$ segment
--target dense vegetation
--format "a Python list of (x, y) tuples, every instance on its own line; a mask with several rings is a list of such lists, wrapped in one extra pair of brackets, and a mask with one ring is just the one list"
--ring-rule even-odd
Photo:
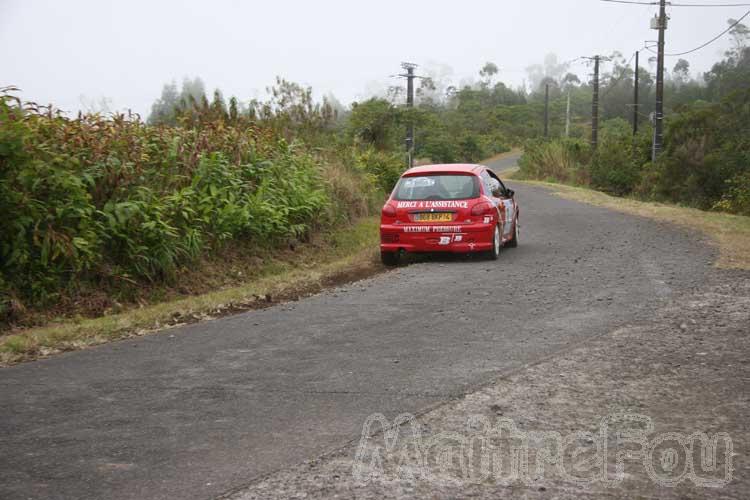
[[(194, 106), (176, 113), (176, 125), (147, 125), (134, 116), (103, 117), (95, 114), (69, 119), (54, 111), (19, 102), (7, 88), (0, 98), (0, 262), (0, 315), (8, 319), (19, 317), (25, 308), (54, 304), (63, 299), (74, 301), (89, 291), (102, 288), (116, 294), (126, 294), (142, 284), (168, 282), (176, 270), (235, 242), (268, 248), (307, 238), (313, 232), (367, 214), (383, 197), (378, 193), (379, 174), (359, 167), (368, 163), (367, 150), (354, 154), (351, 165), (326, 157), (284, 137), (293, 125), (303, 131), (306, 124), (291, 124), (298, 117), (281, 110), (270, 111), (265, 122), (230, 115), (217, 106)], [(313, 109), (300, 120), (322, 115), (320, 110)]]
[[(605, 119), (600, 130), (599, 148), (592, 152), (587, 137), (590, 129), (585, 126), (576, 128), (569, 139), (535, 140), (528, 143), (521, 164), (521, 175), (531, 178), (553, 180), (591, 186), (618, 195), (632, 195), (655, 200), (674, 202), (704, 209), (714, 209), (750, 215), (750, 50), (747, 46), (748, 30), (743, 24), (739, 24), (732, 29), (733, 45), (724, 58), (700, 79), (690, 79), (688, 62), (682, 59), (678, 61), (666, 86), (665, 149), (655, 162), (651, 161), (652, 127), (643, 119), (639, 134), (633, 137), (631, 124), (626, 121), (627, 113), (617, 114), (611, 110), (626, 110), (627, 96), (633, 92), (633, 75), (627, 69), (620, 71), (620, 77), (610, 81), (603, 91), (603, 114)], [(641, 92), (646, 104), (640, 112), (649, 111), (654, 98), (650, 78), (645, 71), (641, 78)]]

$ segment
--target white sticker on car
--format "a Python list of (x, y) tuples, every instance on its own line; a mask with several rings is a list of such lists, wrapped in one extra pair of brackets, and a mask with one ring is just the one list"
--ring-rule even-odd
[(513, 221), (515, 216), (514, 209), (514, 205), (512, 200), (502, 200), (505, 207), (505, 211), (506, 217), (504, 228), (504, 236), (510, 236), (513, 226)]
[(420, 201), (397, 201), (397, 208), (437, 209), (468, 209), (469, 204), (468, 201), (456, 200), (424, 200)]
[(404, 226), (403, 231), (407, 233), (430, 233), (428, 232), (437, 233), (457, 233), (462, 231), (462, 226)]

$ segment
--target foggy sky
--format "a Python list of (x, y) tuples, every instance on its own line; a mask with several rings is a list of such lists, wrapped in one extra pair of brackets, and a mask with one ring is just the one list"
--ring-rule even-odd
[[(477, 72), (486, 61), (493, 61), (501, 68), (499, 79), (514, 87), (523, 83), (527, 66), (541, 63), (547, 53), (557, 53), (560, 62), (582, 56), (620, 51), (627, 57), (657, 35), (648, 26), (656, 7), (605, 3), (595, 0), (496, 0), (492, 1), (386, 0), (247, 1), (217, 0), (149, 1), (65, 0), (0, 0), (0, 86), (14, 85), (23, 89), (22, 98), (74, 111), (82, 107), (81, 100), (111, 99), (112, 109), (130, 108), (145, 116), (166, 82), (200, 75), (210, 93), (216, 86), (243, 101), (264, 95), (264, 89), (278, 75), (313, 87), (318, 96), (331, 92), (346, 105), (372, 91), (397, 82), (388, 76), (398, 72), (401, 60), (442, 68), (442, 73), (450, 73), (454, 84), (478, 77)], [(671, 8), (666, 52), (680, 52), (702, 44), (727, 27), (726, 18), (739, 18), (748, 8)], [(693, 75), (708, 69), (730, 45), (727, 37), (688, 57)], [(579, 65), (571, 69), (583, 76), (591, 70)], [(697, 3), (723, 3), (716, 0), (684, 0)], [(666, 67), (670, 70), (678, 58), (667, 58)]]

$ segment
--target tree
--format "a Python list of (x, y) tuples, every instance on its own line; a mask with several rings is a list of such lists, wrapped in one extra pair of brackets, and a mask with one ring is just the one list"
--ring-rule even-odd
[(550, 93), (550, 97), (553, 98), (558, 97), (561, 93), (560, 87), (555, 79), (551, 77), (546, 77), (541, 80), (538, 87), (537, 92), (543, 97), (546, 91), (546, 86), (549, 85)]
[(333, 104), (324, 97), (323, 102), (319, 103), (313, 99), (311, 87), (302, 85), (277, 77), (274, 85), (265, 89), (271, 98), (264, 102), (256, 100), (251, 101), (249, 113), (250, 117), (261, 121), (283, 135), (288, 139), (299, 138), (312, 144), (335, 123), (337, 114)]
[(351, 137), (372, 145), (381, 150), (397, 146), (397, 133), (400, 129), (399, 124), (399, 114), (398, 109), (385, 99), (372, 98), (360, 103), (353, 103), (348, 125), (348, 132)]
[(225, 120), (228, 116), (227, 108), (222, 94), (219, 89), (215, 89), (212, 101), (210, 107), (211, 112), (211, 116), (213, 120)]
[(538, 64), (527, 67), (526, 70), (531, 89), (538, 89), (542, 80), (547, 77), (551, 78), (557, 81), (568, 71), (569, 63), (559, 63), (556, 54), (550, 53), (545, 58), (543, 64)]
[(576, 74), (568, 72), (562, 79), (561, 86), (563, 89), (568, 90), (573, 87), (580, 86), (581, 82), (579, 78)]
[(237, 122), (240, 114), (239, 108), (238, 101), (236, 97), (232, 96), (229, 102), (229, 115), (228, 117), (230, 122), (235, 123)]
[(436, 99), (436, 85), (431, 77), (421, 78), (419, 86), (416, 91), (416, 101), (422, 106), (433, 106), (437, 104)]
[(176, 116), (176, 107), (180, 98), (177, 91), (176, 83), (174, 81), (164, 85), (162, 89), (161, 96), (152, 104), (151, 111), (146, 121), (150, 124), (167, 124), (174, 125)]
[(688, 61), (681, 58), (675, 65), (673, 69), (673, 75), (676, 83), (679, 85), (686, 83), (690, 80), (690, 65)]
[(750, 29), (742, 23), (738, 23), (737, 20), (732, 19), (728, 19), (728, 25), (735, 25), (730, 29), (729, 33), (732, 38), (732, 49), (726, 53), (726, 56), (730, 58), (739, 58), (744, 50), (747, 46), (747, 41), (750, 36)]
[(179, 99), (188, 101), (192, 97), (195, 102), (200, 102), (205, 95), (205, 85), (200, 77), (196, 77), (192, 80), (186, 76), (183, 80)]
[[(747, 45), (747, 41), (750, 36), (750, 31), (744, 24), (738, 23), (730, 31), (733, 42), (733, 48), (725, 53), (726, 58), (722, 61), (715, 64), (704, 76), (708, 89), (708, 94), (712, 100), (717, 101), (735, 91), (747, 88), (747, 83), (750, 79), (750, 49)], [(733, 24), (737, 21), (729, 19), (728, 23)]]
[(178, 117), (182, 116), (195, 114), (200, 111), (201, 105), (206, 99), (205, 94), (205, 86), (202, 80), (198, 77), (191, 79), (187, 77), (183, 79), (181, 90), (178, 95), (176, 83), (173, 81), (164, 85), (160, 98), (156, 100), (152, 106), (151, 112), (147, 120), (148, 124), (164, 124), (173, 125), (177, 124)]
[(491, 62), (487, 62), (481, 69), (479, 73), (483, 80), (482, 84), (486, 87), (490, 87), (492, 83), (493, 78), (498, 74), (499, 70), (496, 64)]

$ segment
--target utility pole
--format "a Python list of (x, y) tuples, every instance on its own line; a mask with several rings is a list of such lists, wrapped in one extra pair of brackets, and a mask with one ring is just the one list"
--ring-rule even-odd
[(568, 89), (567, 97), (566, 114), (565, 133), (565, 137), (567, 138), (569, 137), (570, 121), (570, 99), (571, 95), (570, 93), (570, 89)]
[[(414, 105), (414, 80), (416, 77), (414, 71), (417, 65), (412, 63), (402, 62), (401, 67), (406, 70), (406, 75), (399, 75), (407, 78), (407, 108), (411, 109)], [(407, 127), (406, 148), (408, 157), (407, 162), (408, 168), (413, 167), (414, 161), (414, 126), (410, 119)]]
[(663, 121), (664, 115), (663, 111), (664, 89), (664, 64), (665, 42), (665, 31), (667, 26), (666, 5), (666, 0), (660, 0), (660, 5), (659, 16), (652, 28), (657, 29), (659, 33), (658, 38), (658, 50), (657, 65), (656, 88), (655, 118), (654, 123), (654, 138), (652, 154), (652, 161), (655, 161), (662, 149), (663, 141)]
[(635, 63), (634, 86), (634, 95), (633, 118), (633, 136), (636, 137), (638, 130), (638, 122), (639, 90), (639, 53), (640, 52), (636, 51), (635, 56)]
[(549, 137), (549, 82), (545, 86), (545, 96), (544, 119), (544, 135), (545, 139)]
[(600, 56), (596, 55), (594, 58), (594, 75), (593, 88), (592, 111), (592, 120), (591, 143), (592, 149), (596, 149), (598, 145), (598, 135), (599, 101), (599, 74)]

